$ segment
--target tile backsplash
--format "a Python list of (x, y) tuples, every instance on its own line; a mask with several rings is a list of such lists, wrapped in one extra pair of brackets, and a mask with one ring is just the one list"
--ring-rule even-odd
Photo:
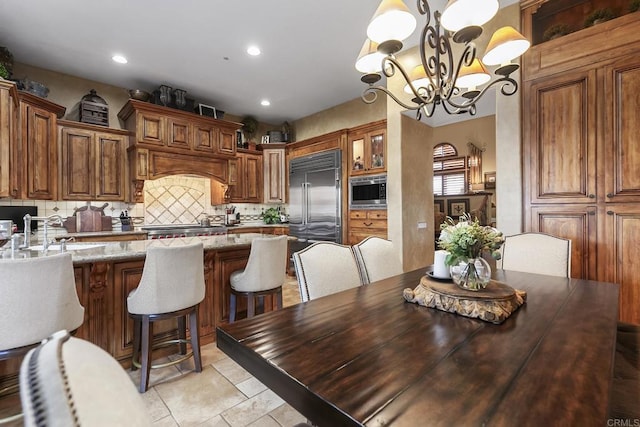
[[(121, 212), (127, 211), (133, 220), (133, 225), (138, 228), (143, 225), (160, 224), (190, 224), (197, 223), (201, 218), (208, 217), (212, 223), (223, 224), (226, 205), (212, 206), (210, 196), (210, 180), (205, 178), (190, 176), (176, 175), (153, 180), (145, 181), (144, 192), (144, 204), (117, 202), (89, 201), (50, 201), (7, 199), (0, 200), (0, 206), (38, 206), (38, 216), (60, 215), (63, 219), (69, 216), (73, 216), (75, 209), (85, 206), (90, 202), (92, 206), (100, 207), (105, 203), (109, 204), (104, 210), (105, 215), (113, 217), (112, 225), (114, 231), (120, 230), (120, 222), (118, 218)], [(240, 213), (241, 223), (258, 224), (262, 223), (260, 216), (263, 210), (275, 206), (268, 204), (250, 204), (234, 203), (236, 211)], [(51, 227), (49, 233), (52, 237), (68, 233), (64, 228)], [(41, 241), (43, 226), (39, 222), (37, 240)], [(284, 212), (287, 205), (281, 205)]]

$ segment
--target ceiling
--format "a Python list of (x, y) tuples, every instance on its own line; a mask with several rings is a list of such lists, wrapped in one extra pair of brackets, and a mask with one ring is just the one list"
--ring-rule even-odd
[[(353, 65), (365, 38), (366, 27), (380, 0), (256, 0), (234, 1), (206, 0), (120, 0), (98, 1), (74, 0), (1, 0), (0, 5), (0, 45), (8, 47), (18, 62), (129, 89), (134, 88), (152, 91), (162, 84), (187, 90), (189, 97), (236, 115), (254, 114), (260, 121), (273, 124), (295, 120), (358, 97), (365, 87)], [(249, 56), (245, 50), (252, 44), (259, 46), (263, 53), (256, 57)], [(127, 56), (128, 64), (117, 64), (110, 59), (115, 53)], [(447, 0), (431, 0), (431, 9), (442, 10)], [(407, 5), (421, 23), (415, 2), (406, 0)], [(418, 30), (405, 45), (417, 45)], [(499, 0), (503, 7), (519, 0)], [(260, 106), (261, 99), (269, 99), (271, 106)], [(493, 101), (487, 108), (495, 108)], [(477, 115), (487, 114), (483, 109)]]

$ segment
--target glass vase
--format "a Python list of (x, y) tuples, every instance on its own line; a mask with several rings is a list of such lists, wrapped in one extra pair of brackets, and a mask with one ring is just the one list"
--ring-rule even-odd
[(468, 259), (467, 261), (461, 261), (457, 264), (450, 266), (450, 271), (453, 282), (462, 289), (473, 291), (478, 291), (485, 288), (491, 280), (491, 268), (487, 261), (481, 257)]

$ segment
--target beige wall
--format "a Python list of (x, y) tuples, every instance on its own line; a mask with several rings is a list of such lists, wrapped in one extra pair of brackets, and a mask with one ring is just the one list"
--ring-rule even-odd
[(293, 122), (295, 141), (301, 141), (331, 132), (385, 119), (386, 117), (386, 99), (380, 96), (374, 104), (365, 104), (360, 97), (333, 107), (303, 118)]

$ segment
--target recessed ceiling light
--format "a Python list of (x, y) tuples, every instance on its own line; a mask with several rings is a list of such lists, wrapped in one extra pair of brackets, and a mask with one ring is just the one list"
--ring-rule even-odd
[(261, 101), (261, 105), (264, 106), (270, 106), (271, 104), (269, 100), (265, 99)]
[(118, 63), (122, 64), (126, 64), (128, 61), (124, 56), (120, 55), (114, 55), (112, 58), (112, 60)]
[(249, 46), (247, 49), (247, 53), (252, 56), (257, 56), (261, 54), (261, 53), (260, 49), (256, 46)]

